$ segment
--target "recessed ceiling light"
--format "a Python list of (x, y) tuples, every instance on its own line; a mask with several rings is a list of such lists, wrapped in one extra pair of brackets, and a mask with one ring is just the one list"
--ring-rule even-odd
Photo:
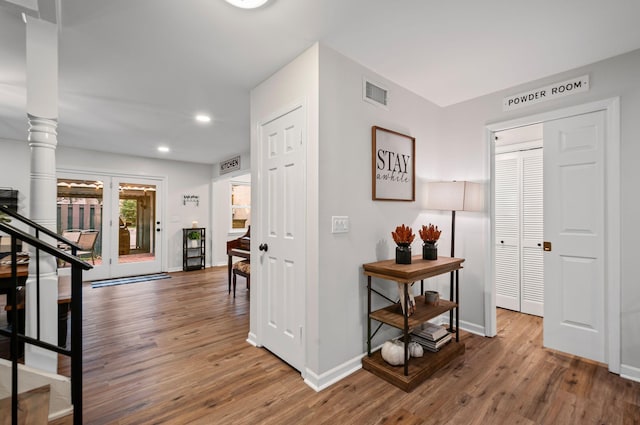
[(207, 115), (201, 114), (195, 116), (196, 121), (204, 123), (207, 123), (211, 121), (211, 117)]
[(257, 8), (265, 4), (269, 0), (225, 0), (229, 3), (237, 7), (246, 9), (250, 9)]
[(169, 147), (163, 146), (158, 147), (157, 149), (159, 152), (166, 153), (170, 151)]

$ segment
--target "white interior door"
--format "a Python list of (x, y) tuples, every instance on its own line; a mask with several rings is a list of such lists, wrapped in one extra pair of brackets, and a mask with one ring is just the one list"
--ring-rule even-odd
[(544, 316), (544, 261), (542, 244), (543, 240), (544, 219), (543, 212), (543, 153), (541, 148), (522, 152), (522, 215), (521, 238), (521, 312), (540, 316)]
[(495, 164), (495, 270), (496, 306), (520, 312), (520, 234), (519, 230), (520, 222), (520, 184), (521, 164), (518, 151), (496, 155)]
[(259, 272), (261, 277), (261, 313), (260, 324), (262, 345), (301, 372), (304, 365), (304, 314), (305, 304), (304, 293), (305, 271), (304, 263), (305, 243), (304, 229), (305, 219), (304, 163), (305, 153), (304, 108), (300, 106), (262, 126), (260, 134), (261, 156), (259, 191), (263, 210), (260, 214), (261, 226), (254, 243), (260, 244)]
[(605, 111), (601, 111), (547, 122), (544, 127), (544, 244), (550, 243), (550, 247), (545, 247), (544, 262), (545, 293), (544, 298), (544, 346), (605, 363), (605, 272), (604, 268), (605, 226), (605, 186), (604, 173)]
[(497, 154), (495, 160), (495, 246), (496, 306), (539, 316), (543, 316), (543, 295), (544, 291), (542, 246), (543, 238), (543, 166), (542, 149), (537, 148)]

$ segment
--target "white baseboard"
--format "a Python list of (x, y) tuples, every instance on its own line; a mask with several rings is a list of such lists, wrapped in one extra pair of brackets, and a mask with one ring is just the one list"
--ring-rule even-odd
[[(473, 323), (461, 320), (459, 321), (460, 329), (471, 333), (477, 335), (484, 337), (486, 336), (484, 326)], [(445, 313), (436, 320), (440, 325), (449, 324), (449, 314)]]
[(246, 340), (249, 344), (255, 347), (259, 347), (257, 340), (257, 336), (253, 333), (251, 332), (250, 331)]
[(362, 358), (366, 353), (354, 358), (326, 372), (319, 375), (308, 369), (306, 369), (304, 382), (313, 389), (318, 392), (328, 387), (360, 369), (362, 366)]
[(640, 368), (634, 367), (627, 365), (622, 364), (620, 368), (620, 376), (624, 378), (638, 382), (640, 382)]
[(484, 326), (477, 325), (477, 324), (464, 321), (460, 321), (460, 329), (482, 337), (486, 336)]

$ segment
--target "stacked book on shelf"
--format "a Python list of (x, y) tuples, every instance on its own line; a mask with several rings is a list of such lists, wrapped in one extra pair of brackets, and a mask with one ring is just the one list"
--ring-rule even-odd
[(419, 328), (413, 331), (411, 335), (412, 340), (418, 342), (428, 350), (433, 352), (437, 352), (444, 345), (452, 340), (452, 334), (450, 333), (443, 327), (428, 322), (425, 323)]

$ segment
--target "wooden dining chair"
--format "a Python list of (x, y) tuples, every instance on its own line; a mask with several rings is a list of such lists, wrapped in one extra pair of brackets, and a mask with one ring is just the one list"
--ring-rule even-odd
[(246, 280), (247, 289), (250, 290), (250, 260), (244, 260), (234, 263), (232, 270), (233, 274), (233, 282), (232, 280), (233, 288), (233, 295), (235, 299), (236, 287), (236, 281), (237, 275), (243, 276)]

